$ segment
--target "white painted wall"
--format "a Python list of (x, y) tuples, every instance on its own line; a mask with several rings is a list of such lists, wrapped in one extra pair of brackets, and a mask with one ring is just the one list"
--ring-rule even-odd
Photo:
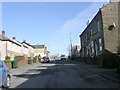
[(0, 39), (0, 60), (1, 58), (1, 54), (2, 50), (1, 49), (2, 45), (2, 41)]
[(1, 44), (2, 42), (1, 47), (1, 60), (4, 60), (6, 56), (6, 47), (7, 41), (2, 41)]

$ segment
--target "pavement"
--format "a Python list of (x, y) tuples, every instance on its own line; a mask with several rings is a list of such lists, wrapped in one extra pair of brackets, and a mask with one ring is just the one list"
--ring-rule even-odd
[[(85, 68), (94, 73), (99, 74), (99, 75), (112, 81), (120, 84), (120, 74), (117, 73), (117, 68), (111, 69), (109, 69), (101, 68), (96, 65), (91, 64), (87, 64), (83, 62), (79, 62), (79, 65), (82, 65), (83, 68)], [(78, 63), (77, 61), (76, 63)]]

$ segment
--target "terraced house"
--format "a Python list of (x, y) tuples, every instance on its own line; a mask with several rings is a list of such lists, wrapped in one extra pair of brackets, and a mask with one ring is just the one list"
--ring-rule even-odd
[(87, 26), (85, 30), (84, 30), (80, 36), (81, 46), (81, 52), (80, 50), (81, 57), (83, 57), (86, 62), (96, 63), (97, 64), (101, 67), (115, 67), (116, 65), (116, 56), (118, 52), (118, 48), (120, 45), (120, 2), (111, 2), (101, 8), (99, 10), (95, 17), (92, 20)]
[(50, 54), (51, 53), (47, 51), (47, 47), (44, 45), (32, 45), (35, 49), (34, 48), (35, 56), (40, 54), (41, 56), (42, 57), (43, 57)]
[(14, 61), (14, 57), (19, 56), (24, 56), (26, 60), (29, 56), (30, 57), (34, 58), (33, 57), (40, 54), (42, 56), (48, 55), (47, 54), (47, 47), (44, 46), (46, 45), (41, 45), (35, 46), (35, 47), (26, 42), (26, 40), (22, 41), (24, 42), (20, 42), (17, 40), (16, 39), (14, 36), (12, 39), (9, 39), (7, 36), (6, 38), (5, 31), (2, 31), (1, 35), (0, 36), (0, 58), (1, 60), (5, 60), (6, 55), (7, 56), (10, 56), (12, 61), (13, 59)]
[(27, 43), (25, 39), (22, 43), (23, 47), (22, 51), (23, 50), (22, 52), (23, 54), (24, 55), (28, 57), (34, 57), (34, 47), (28, 43)]
[(1, 57), (0, 57), (3, 61), (4, 60), (6, 56), (10, 56), (12, 60), (13, 60), (15, 56), (21, 55), (21, 47), (22, 47), (20, 43), (16, 42), (13, 40), (12, 40), (5, 36), (5, 31), (2, 31), (2, 35), (1, 33), (0, 38), (1, 42), (0, 40), (1, 45), (0, 43), (1, 47), (0, 45), (1, 51)]

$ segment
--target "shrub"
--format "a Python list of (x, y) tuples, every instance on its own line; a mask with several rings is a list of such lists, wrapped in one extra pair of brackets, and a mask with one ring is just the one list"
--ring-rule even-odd
[(15, 55), (14, 60), (17, 60), (17, 57)]
[(6, 56), (4, 62), (7, 63), (11, 63), (13, 61), (11, 61), (9, 56)]
[(11, 57), (7, 56), (6, 55), (5, 60), (10, 60), (10, 58)]
[(32, 58), (30, 57), (28, 57), (28, 60), (32, 60)]
[(41, 55), (39, 53), (38, 58), (40, 61), (41, 59)]
[(5, 63), (11, 63), (13, 61), (9, 60), (4, 60)]

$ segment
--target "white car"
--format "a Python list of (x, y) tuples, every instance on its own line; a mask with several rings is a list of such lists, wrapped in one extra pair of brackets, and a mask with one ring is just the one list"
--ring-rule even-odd
[(64, 55), (62, 55), (60, 56), (61, 60), (67, 60), (66, 56)]

